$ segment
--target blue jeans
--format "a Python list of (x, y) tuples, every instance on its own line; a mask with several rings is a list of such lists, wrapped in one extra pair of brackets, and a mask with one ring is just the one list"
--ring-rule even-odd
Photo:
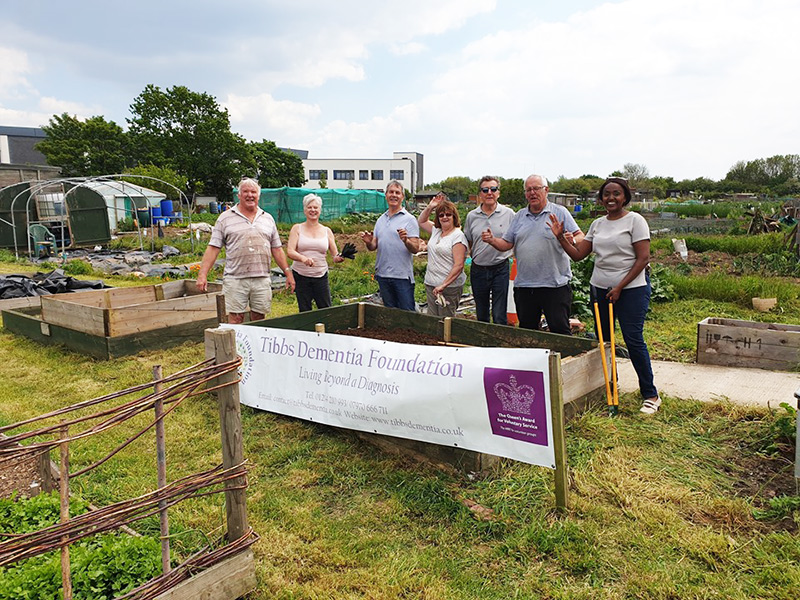
[[(614, 304), (614, 316), (620, 327), (632, 364), (638, 376), (640, 392), (644, 399), (657, 397), (658, 393), (655, 386), (651, 363), (648, 349), (643, 337), (643, 327), (648, 309), (651, 292), (650, 280), (648, 276), (646, 285), (622, 290), (619, 298)], [(602, 289), (591, 285), (591, 300), (598, 303), (604, 342), (608, 342), (610, 329), (609, 325), (608, 302), (605, 297), (609, 289)]]
[(485, 267), (472, 263), (470, 273), (470, 282), (475, 303), (477, 320), (483, 322), (490, 322), (490, 306), (492, 319), (495, 324), (507, 325), (507, 298), (509, 283), (509, 262), (506, 260), (494, 266)]
[(394, 278), (388, 278), (380, 276), (376, 276), (381, 297), (385, 307), (398, 308), (414, 312), (416, 311), (416, 305), (414, 297), (414, 282), (406, 279)]

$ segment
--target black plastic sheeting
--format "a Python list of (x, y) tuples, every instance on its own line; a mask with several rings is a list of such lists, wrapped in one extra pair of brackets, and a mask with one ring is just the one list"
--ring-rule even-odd
[(0, 300), (7, 299), (39, 296), (64, 293), (92, 289), (101, 289), (111, 287), (98, 280), (94, 281), (79, 280), (67, 275), (60, 269), (56, 269), (49, 273), (37, 273), (31, 277), (23, 275), (14, 275), (0, 276)]

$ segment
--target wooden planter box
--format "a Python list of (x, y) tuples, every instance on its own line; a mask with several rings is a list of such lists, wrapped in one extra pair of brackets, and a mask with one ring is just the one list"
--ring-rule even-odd
[[(547, 348), (560, 353), (563, 387), (562, 391), (566, 418), (570, 418), (589, 404), (603, 400), (605, 387), (599, 343), (594, 340), (490, 324), (460, 318), (445, 320), (439, 318), (381, 306), (361, 303), (346, 305), (254, 322), (249, 325), (275, 328), (314, 331), (316, 324), (323, 323), (327, 333), (357, 328), (409, 329), (442, 339), (443, 343), (483, 347)], [(359, 432), (353, 432), (361, 438), (367, 440), (385, 450), (403, 454), (460, 470), (478, 472), (490, 468), (499, 461), (498, 457), (474, 451), (388, 436)]]
[(772, 370), (796, 370), (800, 364), (800, 326), (770, 323), (765, 323), (710, 317), (698, 323), (697, 354), (696, 359), (697, 363), (727, 366), (757, 368)]
[(201, 341), (205, 328), (217, 326), (224, 311), (224, 301), (220, 284), (209, 284), (209, 293), (199, 292), (193, 280), (178, 280), (155, 285), (97, 290), (38, 297), (39, 305), (2, 311), (3, 325), (8, 330), (46, 344), (60, 344), (78, 352), (102, 359), (132, 354), (149, 349), (162, 348), (182, 343), (188, 340)]

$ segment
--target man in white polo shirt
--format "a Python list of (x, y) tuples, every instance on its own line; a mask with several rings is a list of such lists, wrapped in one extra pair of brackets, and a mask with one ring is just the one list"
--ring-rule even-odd
[(286, 287), (294, 290), (295, 284), (293, 275), (283, 250), (274, 219), (258, 206), (260, 187), (256, 180), (245, 178), (239, 184), (237, 205), (220, 215), (212, 231), (212, 235), (203, 257), (197, 279), (198, 289), (207, 291), (207, 277), (217, 258), (222, 247), (226, 247), (226, 260), (223, 277), (223, 291), (229, 323), (243, 323), (245, 312), (249, 304), (251, 321), (264, 319), (271, 309), (272, 292), (270, 275), (271, 259), (275, 260), (286, 276)]

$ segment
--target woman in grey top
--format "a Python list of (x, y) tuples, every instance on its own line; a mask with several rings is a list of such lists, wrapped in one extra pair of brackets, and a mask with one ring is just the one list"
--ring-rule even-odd
[(595, 325), (602, 328), (604, 339), (609, 339), (610, 325), (608, 315), (608, 303), (614, 304), (614, 315), (619, 324), (634, 368), (638, 376), (640, 392), (644, 400), (640, 411), (646, 414), (654, 414), (662, 404), (654, 383), (649, 351), (643, 337), (643, 325), (649, 305), (651, 288), (646, 269), (650, 254), (650, 234), (648, 224), (642, 216), (625, 208), (631, 202), (631, 191), (625, 179), (613, 177), (606, 180), (599, 190), (599, 198), (607, 212), (606, 216), (595, 220), (583, 240), (574, 244), (559, 222), (551, 218), (550, 226), (566, 253), (574, 260), (581, 260), (594, 251), (596, 258), (590, 282), (592, 300), (598, 303), (601, 323)]
[[(465, 236), (460, 227), (460, 220), (455, 205), (447, 199), (445, 195), (441, 193), (436, 195), (418, 217), (419, 227), (431, 236), (427, 246), (428, 260), (425, 278), (425, 283), (427, 298), (428, 314), (436, 316), (455, 316), (466, 278), (464, 268), (468, 244)], [(428, 218), (435, 209), (435, 219), (432, 224)]]

